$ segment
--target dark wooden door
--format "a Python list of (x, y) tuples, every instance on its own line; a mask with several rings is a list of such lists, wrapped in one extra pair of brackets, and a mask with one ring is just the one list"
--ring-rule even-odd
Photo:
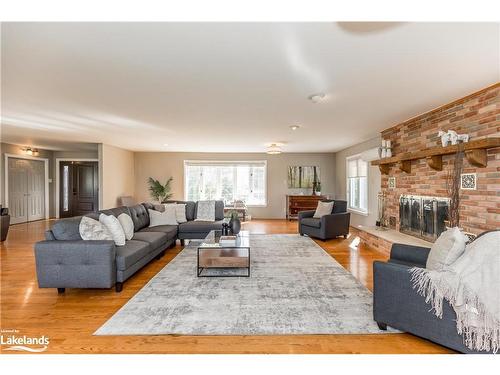
[(98, 163), (87, 161), (65, 161), (60, 163), (60, 202), (59, 211), (60, 217), (68, 217), (84, 215), (98, 210)]

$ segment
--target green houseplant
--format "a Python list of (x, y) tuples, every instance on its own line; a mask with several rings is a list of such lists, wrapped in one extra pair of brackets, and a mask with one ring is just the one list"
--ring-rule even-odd
[(149, 176), (148, 180), (149, 190), (151, 197), (161, 203), (164, 203), (174, 195), (170, 193), (171, 189), (171, 184), (173, 180), (173, 177), (171, 177), (167, 180), (165, 184), (163, 184), (157, 180)]

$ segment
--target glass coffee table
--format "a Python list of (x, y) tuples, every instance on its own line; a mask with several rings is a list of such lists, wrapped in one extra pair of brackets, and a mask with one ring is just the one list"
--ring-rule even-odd
[(214, 230), (209, 233), (202, 243), (198, 245), (197, 252), (197, 277), (250, 277), (250, 239), (248, 231), (241, 231), (236, 237), (234, 243), (219, 243), (223, 231)]

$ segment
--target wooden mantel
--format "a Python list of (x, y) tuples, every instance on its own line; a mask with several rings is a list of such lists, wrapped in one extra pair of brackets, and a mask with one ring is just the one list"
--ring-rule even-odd
[(391, 164), (398, 164), (400, 169), (407, 173), (411, 173), (411, 161), (425, 158), (430, 168), (437, 170), (442, 170), (442, 156), (456, 153), (459, 149), (459, 147), (463, 147), (464, 152), (467, 159), (471, 164), (477, 167), (487, 167), (487, 149), (500, 147), (500, 137), (493, 137), (480, 139), (457, 145), (452, 145), (445, 147), (435, 147), (412, 153), (405, 153), (389, 158), (372, 161), (370, 165), (378, 165), (382, 174), (388, 174)]

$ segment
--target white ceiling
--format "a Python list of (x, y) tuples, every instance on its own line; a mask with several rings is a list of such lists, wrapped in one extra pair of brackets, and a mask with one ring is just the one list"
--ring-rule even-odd
[[(313, 152), (336, 151), (375, 136), (382, 130), (413, 116), (499, 81), (499, 24), (457, 23), (144, 23), (3, 23), (2, 28), (2, 141), (54, 147), (66, 142), (101, 142), (137, 151), (263, 152), (270, 143), (281, 142), (285, 152)], [(327, 94), (327, 102), (314, 105), (307, 97), (320, 91)], [(302, 126), (297, 132), (289, 129), (294, 123)]]

